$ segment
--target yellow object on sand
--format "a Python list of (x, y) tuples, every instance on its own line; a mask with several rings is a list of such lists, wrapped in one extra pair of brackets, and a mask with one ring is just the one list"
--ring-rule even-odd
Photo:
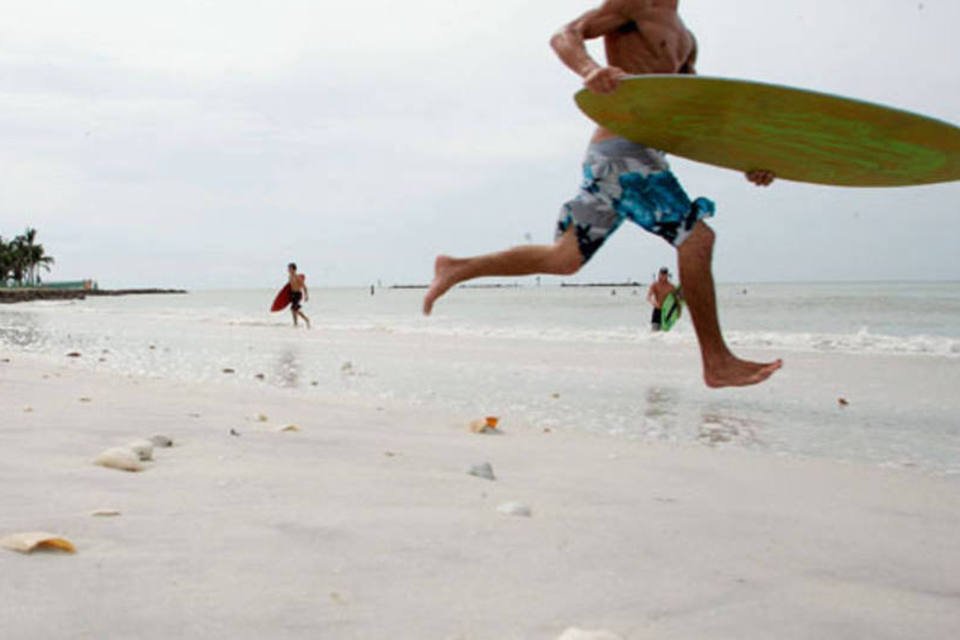
[(75, 553), (76, 549), (70, 541), (64, 538), (48, 532), (25, 532), (13, 534), (0, 538), (0, 546), (5, 548), (23, 553), (31, 553), (38, 549), (47, 549)]

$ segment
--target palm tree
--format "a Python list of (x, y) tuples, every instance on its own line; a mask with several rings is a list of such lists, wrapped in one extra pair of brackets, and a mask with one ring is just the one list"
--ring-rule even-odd
[(13, 260), (13, 252), (12, 243), (5, 242), (1, 236), (0, 239), (0, 286), (5, 286), (12, 270)]
[(37, 233), (35, 228), (27, 228), (24, 234), (16, 236), (10, 242), (5, 242), (0, 239), (0, 284), (5, 284), (11, 277), (17, 285), (22, 285), (26, 279), (27, 284), (37, 284), (40, 269), (50, 270), (50, 265), (54, 264), (54, 257), (46, 255), (43, 245), (35, 242)]
[(43, 245), (35, 243), (37, 233), (35, 228), (27, 228), (22, 236), (22, 242), (24, 265), (26, 269), (27, 280), (28, 284), (36, 285), (39, 281), (39, 270), (42, 268), (49, 272), (51, 266), (54, 262), (54, 257), (46, 255)]

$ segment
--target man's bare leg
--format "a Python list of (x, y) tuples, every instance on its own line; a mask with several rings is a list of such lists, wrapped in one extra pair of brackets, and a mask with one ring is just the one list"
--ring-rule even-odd
[(452, 287), (463, 281), (486, 276), (518, 276), (542, 273), (546, 274), (569, 275), (579, 270), (583, 263), (573, 228), (570, 228), (554, 245), (531, 245), (519, 246), (503, 251), (466, 258), (455, 258), (444, 255), (437, 256), (435, 263), (435, 277), (424, 298), (423, 311), (425, 315), (429, 315), (436, 300)]
[(305, 322), (308, 329), (312, 328), (311, 327), (311, 324), (309, 319), (303, 312), (298, 310), (297, 313)]
[(690, 310), (701, 351), (705, 383), (711, 387), (746, 386), (762, 382), (782, 367), (782, 360), (766, 363), (759, 363), (742, 360), (732, 354), (725, 343), (720, 330), (717, 312), (714, 282), (711, 271), (712, 253), (715, 237), (713, 230), (703, 222), (698, 222), (693, 231), (678, 249), (680, 279), (684, 298)]

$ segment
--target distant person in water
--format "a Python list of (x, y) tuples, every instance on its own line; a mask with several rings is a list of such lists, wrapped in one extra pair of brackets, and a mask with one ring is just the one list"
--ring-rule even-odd
[(288, 263), (289, 284), (291, 291), (290, 297), (292, 317), (294, 326), (298, 326), (298, 317), (304, 320), (308, 328), (310, 328), (310, 319), (301, 311), (301, 302), (306, 302), (310, 299), (308, 289), (305, 283), (306, 275), (298, 273), (296, 263)]
[[(625, 139), (602, 127), (595, 131), (583, 162), (583, 181), (577, 195), (561, 207), (553, 245), (524, 245), (503, 251), (465, 258), (438, 255), (434, 267), (434, 278), (423, 300), (423, 312), (429, 315), (437, 299), (460, 282), (484, 276), (518, 276), (543, 273), (567, 275), (577, 273), (626, 219), (663, 238), (677, 250), (680, 279), (701, 350), (704, 382), (711, 387), (746, 386), (762, 382), (783, 366), (780, 360), (763, 363), (739, 359), (728, 348), (720, 331), (711, 265), (715, 234), (704, 220), (714, 215), (714, 203), (704, 198), (690, 199), (670, 169), (665, 154)], [(582, 78), (587, 90), (599, 94), (613, 94), (622, 80), (636, 74), (694, 74), (698, 54), (697, 41), (678, 15), (678, 0), (603, 0), (600, 5), (561, 28), (550, 41), (561, 62)], [(598, 38), (604, 39), (607, 65), (593, 60), (584, 42)], [(745, 176), (758, 186), (768, 186), (776, 176), (760, 167)]]
[(647, 300), (653, 307), (651, 322), (651, 329), (655, 332), (660, 331), (661, 327), (661, 319), (663, 303), (668, 295), (678, 290), (671, 281), (669, 271), (667, 267), (662, 267), (659, 271), (657, 280), (650, 285), (647, 295)]

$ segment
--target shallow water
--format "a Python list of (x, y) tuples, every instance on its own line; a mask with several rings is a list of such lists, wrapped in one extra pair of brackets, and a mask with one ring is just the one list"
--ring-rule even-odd
[[(719, 291), (721, 318), (732, 347), (760, 357), (785, 356), (788, 365), (771, 383), (748, 390), (709, 391), (701, 385), (695, 341), (687, 318), (669, 335), (648, 332), (649, 309), (640, 288), (533, 288), (457, 289), (439, 302), (433, 318), (419, 315), (421, 290), (409, 290), (315, 289), (305, 310), (314, 319), (314, 330), (293, 330), (288, 313), (268, 314), (272, 291), (204, 291), (182, 296), (93, 298), (80, 302), (40, 302), (0, 308), (0, 353), (34, 353), (62, 363), (70, 350), (84, 354), (70, 365), (213, 384), (276, 385), (296, 394), (318, 394), (440, 405), (469, 417), (497, 413), (511, 422), (546, 428), (574, 428), (714, 446), (739, 446), (776, 452), (915, 466), (937, 472), (960, 471), (960, 301), (959, 284), (724, 285)], [(850, 399), (849, 407), (838, 407), (840, 396)]]

